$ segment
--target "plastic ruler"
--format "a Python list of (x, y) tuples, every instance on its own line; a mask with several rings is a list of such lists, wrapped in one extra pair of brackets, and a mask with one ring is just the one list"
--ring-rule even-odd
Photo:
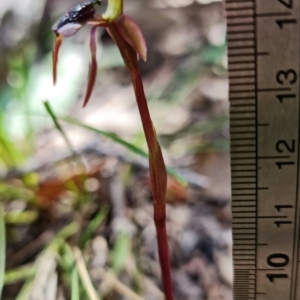
[(232, 211), (234, 274), (234, 300), (300, 300), (300, 266), (299, 227), (300, 223), (299, 164), (300, 109), (299, 96), (300, 32), (299, 28), (300, 18), (300, 0), (225, 0), (227, 24), (230, 114), (232, 202)]

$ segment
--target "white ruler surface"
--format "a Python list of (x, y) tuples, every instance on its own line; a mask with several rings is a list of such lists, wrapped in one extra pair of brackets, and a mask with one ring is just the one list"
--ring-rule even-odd
[(228, 29), (228, 61), (230, 89), (229, 94), (231, 107), (230, 114), (232, 185), (232, 220), (234, 244), (233, 250), (235, 279), (234, 280), (234, 300), (300, 300), (300, 229), (299, 159), (300, 113), (299, 92), (300, 38), (300, 0), (225, 0)]

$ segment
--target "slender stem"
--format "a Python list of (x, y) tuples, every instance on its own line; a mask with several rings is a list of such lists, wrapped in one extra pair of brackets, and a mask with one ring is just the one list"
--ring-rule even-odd
[[(170, 264), (169, 251), (166, 227), (166, 212), (165, 195), (156, 195), (155, 191), (153, 191), (154, 215), (154, 219), (157, 235), (158, 251), (161, 269), (166, 300), (172, 300), (173, 298)], [(132, 81), (134, 86), (139, 110), (148, 146), (149, 150), (149, 160), (151, 181), (158, 181), (155, 175), (155, 171), (150, 166), (156, 163), (158, 158), (165, 168), (160, 148), (156, 139), (156, 135), (154, 129), (150, 116), (148, 108), (140, 75), (138, 70), (136, 70), (136, 76), (131, 72)], [(155, 156), (152, 156), (150, 150), (153, 146), (153, 141), (159, 147)], [(152, 189), (154, 190), (158, 188), (152, 183)], [(161, 185), (161, 182), (156, 182), (156, 184)]]
[(150, 177), (152, 189), (154, 210), (154, 220), (157, 234), (158, 252), (162, 274), (163, 286), (166, 300), (173, 300), (173, 296), (171, 275), (169, 251), (166, 227), (166, 203), (165, 199), (166, 195), (166, 184), (167, 178), (165, 165), (159, 144), (157, 140), (155, 130), (150, 115), (145, 95), (142, 81), (138, 66), (136, 53), (129, 44), (127, 44), (119, 34), (116, 26), (112, 26), (108, 30), (111, 35), (117, 44), (131, 77), (134, 89), (144, 131), (149, 151), (149, 159)]
[[(173, 300), (173, 291), (172, 286), (171, 269), (170, 264), (169, 249), (167, 235), (166, 225), (166, 221), (165, 220), (159, 221), (155, 220), (155, 224), (158, 244), (158, 251), (161, 270), (162, 272), (163, 286), (166, 300)], [(154, 206), (154, 210), (155, 212), (155, 208)]]

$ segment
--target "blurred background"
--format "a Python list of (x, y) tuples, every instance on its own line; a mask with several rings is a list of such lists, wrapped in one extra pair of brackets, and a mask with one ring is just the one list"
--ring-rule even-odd
[[(82, 109), (90, 58), (89, 47), (89, 27), (82, 28), (74, 37), (64, 38), (59, 57), (58, 84), (52, 87), (52, 48), (54, 37), (51, 26), (66, 12), (79, 1), (72, 0), (1, 0), (0, 7), (0, 269), (5, 265), (5, 274), (0, 270), (0, 292), (3, 285), (2, 299), (74, 300), (81, 299), (163, 299), (160, 270), (157, 252), (145, 141), (131, 83), (117, 48), (103, 29), (98, 30), (97, 47), (98, 75), (91, 99), (86, 108)], [(148, 61), (140, 63), (148, 104), (168, 168), (167, 221), (175, 298), (179, 300), (209, 300), (232, 299), (232, 279), (228, 102), (228, 84), (226, 66), (226, 24), (222, 0), (124, 0), (125, 13), (134, 19), (144, 33), (148, 49)], [(104, 0), (99, 12), (104, 11), (108, 2)]]

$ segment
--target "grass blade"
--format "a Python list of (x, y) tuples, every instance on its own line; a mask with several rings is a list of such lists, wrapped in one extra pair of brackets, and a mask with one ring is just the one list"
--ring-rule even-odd
[(87, 293), (90, 300), (100, 300), (100, 298), (96, 292), (96, 291), (92, 283), (83, 258), (80, 249), (76, 247), (73, 247), (73, 255), (79, 275), (81, 279), (83, 285)]
[(63, 257), (66, 263), (69, 274), (70, 280), (70, 300), (80, 300), (79, 278), (78, 271), (75, 265), (75, 262), (73, 256), (72, 250), (69, 245), (65, 242), (64, 243), (62, 248), (64, 252)]
[(106, 137), (123, 146), (129, 150), (130, 151), (143, 157), (148, 158), (148, 154), (142, 149), (130, 143), (125, 141), (116, 135), (116, 134), (101, 130), (91, 126), (85, 124), (75, 119), (68, 117), (62, 117), (61, 119), (67, 122), (78, 126), (94, 132), (101, 135)]
[[(77, 120), (70, 117), (61, 117), (60, 119), (66, 122), (80, 127), (94, 132), (100, 135), (104, 136), (121, 145), (131, 152), (136, 154), (145, 158), (149, 158), (147, 152), (140, 148), (124, 140), (115, 134), (101, 130), (83, 123)], [(167, 167), (166, 167), (168, 175), (172, 176), (175, 179), (184, 186), (188, 184), (187, 183), (185, 179), (175, 170), (173, 168)]]
[(72, 146), (68, 138), (58, 121), (58, 119), (55, 114), (52, 108), (51, 107), (50, 103), (46, 100), (44, 101), (43, 102), (44, 106), (47, 112), (53, 121), (53, 122), (55, 126), (62, 136), (68, 148), (75, 158), (76, 155), (76, 152), (74, 151)]
[(23, 211), (15, 211), (7, 212), (5, 216), (5, 220), (7, 224), (29, 224), (33, 222), (37, 219), (38, 216), (36, 212), (34, 211), (27, 210)]
[(34, 267), (31, 265), (25, 265), (27, 266), (22, 266), (18, 268), (10, 270), (5, 273), (4, 279), (4, 283), (7, 284), (12, 284), (20, 281), (24, 281), (28, 279), (32, 279), (34, 277), (35, 271)]
[(5, 268), (6, 250), (6, 242), (5, 223), (4, 208), (2, 204), (0, 202), (0, 300), (4, 283)]
[(33, 279), (30, 279), (26, 281), (22, 287), (20, 291), (15, 299), (16, 300), (28, 300), (33, 284)]
[(114, 245), (112, 253), (112, 270), (113, 270), (115, 274), (119, 274), (123, 269), (127, 260), (128, 260), (128, 256), (130, 251), (130, 239), (129, 235), (124, 233), (121, 233), (117, 235)]
[(81, 248), (84, 248), (87, 242), (88, 241), (89, 241), (92, 235), (100, 224), (101, 224), (107, 215), (108, 211), (108, 207), (106, 206), (104, 206), (96, 216), (92, 219), (83, 232), (80, 239), (80, 243), (79, 244)]

